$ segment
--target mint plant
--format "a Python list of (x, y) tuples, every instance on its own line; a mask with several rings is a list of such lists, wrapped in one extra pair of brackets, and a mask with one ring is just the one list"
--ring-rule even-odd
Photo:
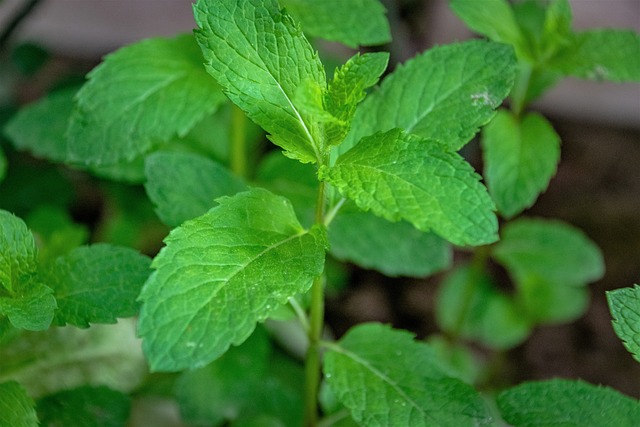
[[(193, 425), (309, 425), (426, 426), (495, 425), (501, 417), (511, 425), (632, 425), (640, 416), (640, 403), (614, 390), (571, 380), (530, 381), (498, 392), (495, 411), (485, 400), (493, 397), (460, 368), (450, 354), (469, 355), (461, 340), (474, 339), (491, 348), (507, 349), (523, 341), (537, 324), (569, 321), (583, 313), (589, 297), (584, 285), (603, 276), (602, 254), (592, 241), (576, 228), (552, 219), (513, 218), (531, 205), (549, 183), (559, 160), (559, 137), (543, 115), (525, 112), (529, 103), (564, 75), (640, 81), (640, 63), (608, 51), (611, 45), (640, 50), (638, 34), (611, 30), (573, 34), (567, 1), (517, 3), (453, 0), (452, 7), (471, 28), (491, 38), (432, 48), (387, 73), (389, 55), (383, 52), (356, 53), (330, 75), (306, 34), (355, 46), (388, 43), (390, 35), (382, 4), (374, 0), (354, 2), (314, 2), (262, 0), (200, 0), (193, 6), (196, 34), (141, 41), (107, 56), (80, 88), (60, 90), (18, 112), (4, 129), (14, 147), (109, 180), (142, 184), (159, 217), (171, 230), (152, 261), (134, 249), (106, 243), (85, 245), (88, 233), (57, 208), (44, 206), (24, 220), (5, 210), (0, 211), (0, 410), (0, 425), (72, 424), (125, 425), (133, 396), (168, 392), (179, 404), (183, 420)], [(436, 318), (447, 340), (416, 341), (411, 333), (376, 323), (359, 324), (334, 341), (325, 327), (324, 310), (330, 256), (391, 275), (426, 276), (451, 267), (453, 245), (473, 252), (471, 263), (456, 266), (441, 284)], [(609, 294), (616, 330), (636, 357), (637, 295), (623, 290)], [(142, 384), (141, 359), (133, 352), (105, 352), (114, 338), (130, 324), (115, 319), (134, 316), (151, 373)], [(487, 186), (459, 152), (481, 130)], [(486, 266), (492, 260), (504, 266), (516, 285), (512, 295), (498, 289)], [(276, 147), (261, 155), (260, 127)], [(283, 349), (293, 338), (303, 347), (301, 357)], [(45, 359), (48, 348), (65, 356), (56, 361)], [(35, 348), (33, 360), (25, 359), (24, 348)], [(73, 343), (88, 341), (88, 354)], [(63, 384), (55, 374), (72, 372)], [(113, 374), (113, 358), (124, 366)], [(355, 7), (363, 18), (351, 22)], [(52, 227), (41, 217), (57, 218)], [(500, 108), (507, 97), (511, 110)], [(496, 209), (505, 221), (500, 229)]]

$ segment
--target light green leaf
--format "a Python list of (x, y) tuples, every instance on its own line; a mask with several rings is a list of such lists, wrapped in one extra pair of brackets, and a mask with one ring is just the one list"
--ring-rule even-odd
[(360, 45), (364, 46), (385, 44), (391, 40), (389, 24), (385, 15), (385, 9), (379, 0), (280, 0), (280, 4), (296, 19), (300, 22), (305, 33), (328, 40), (340, 42), (354, 48)]
[(388, 276), (400, 276), (425, 277), (448, 267), (452, 260), (452, 253), (450, 245), (444, 240), (432, 233), (424, 233), (404, 221), (393, 223), (372, 214), (352, 209), (343, 208), (331, 223), (329, 229), (330, 253), (340, 260), (353, 262), (362, 267), (377, 270)]
[(503, 349), (511, 348), (525, 340), (531, 331), (530, 321), (521, 312), (513, 300), (499, 291), (484, 271), (476, 271), (467, 266), (454, 270), (444, 281), (441, 285), (436, 305), (436, 319), (442, 330), (467, 338), (476, 340), (492, 348)]
[(587, 310), (590, 298), (589, 290), (583, 287), (567, 286), (563, 283), (555, 283), (534, 275), (530, 275), (518, 279), (516, 298), (521, 307), (522, 314), (536, 324), (554, 324), (571, 322), (577, 319)]
[(326, 82), (325, 72), (318, 56), (291, 17), (281, 10), (275, 0), (239, 0), (223, 2), (212, 0), (199, 0), (194, 7), (194, 15), (199, 28), (194, 32), (204, 54), (206, 69), (223, 87), (226, 95), (254, 121), (265, 129), (273, 142), (286, 150), (287, 156), (306, 162), (315, 162), (324, 150), (324, 144), (321, 140), (320, 125), (295, 102), (294, 96), (298, 86), (311, 85), (325, 90)]
[(246, 189), (246, 185), (238, 178), (231, 174), (229, 170), (220, 164), (198, 154), (183, 152), (158, 152), (150, 155), (145, 159), (145, 171), (146, 179), (145, 188), (150, 199), (156, 206), (156, 212), (163, 222), (172, 227), (177, 226), (183, 222), (201, 215), (217, 204), (214, 199), (226, 195), (231, 195)]
[(560, 157), (560, 139), (549, 122), (542, 116), (536, 113), (530, 113), (519, 119), (506, 110), (501, 110), (491, 122), (482, 131), (482, 144), (484, 157), (485, 177), (489, 191), (499, 210), (506, 218), (511, 218), (533, 204), (540, 193), (546, 189), (551, 178), (555, 173)]
[(34, 403), (33, 399), (29, 396), (21, 385), (14, 381), (0, 383), (0, 426), (5, 427), (36, 427), (39, 425)]
[(614, 319), (613, 322), (613, 327), (616, 333), (626, 347), (636, 360), (640, 362), (640, 286), (636, 285), (632, 288), (622, 288), (607, 292), (607, 298), (610, 310)]
[(54, 289), (58, 307), (55, 313), (55, 321), (58, 326), (63, 326), (69, 323), (81, 328), (89, 327), (89, 323), (116, 323), (117, 319), (134, 316), (138, 310), (136, 299), (142, 286), (150, 273), (150, 259), (132, 249), (104, 244), (96, 244), (91, 246), (82, 246), (59, 258), (45, 269), (46, 282)]
[(535, 427), (558, 426), (566, 427), (607, 426), (632, 427), (637, 425), (640, 418), (640, 402), (624, 395), (608, 387), (597, 386), (581, 381), (554, 379), (554, 380), (524, 383), (500, 393), (497, 399), (497, 403), (504, 420), (515, 427)]
[(574, 35), (571, 45), (565, 50), (560, 52), (551, 62), (551, 66), (561, 71), (567, 75), (594, 80), (607, 80), (616, 82), (633, 81), (640, 81), (640, 34), (627, 30), (620, 30), (604, 29), (581, 32)]
[(15, 328), (31, 330), (42, 330), (48, 328), (52, 320), (56, 302), (51, 289), (43, 284), (37, 273), (37, 251), (33, 236), (23, 221), (6, 211), (0, 209), (0, 314), (6, 315)]
[(411, 334), (405, 331), (397, 331), (379, 324), (364, 324), (354, 327), (335, 345), (331, 345), (325, 355), (324, 370), (327, 382), (340, 401), (350, 410), (353, 417), (359, 424), (369, 426), (474, 426), (488, 424), (491, 419), (482, 399), (472, 387), (447, 376), (431, 348), (424, 344), (413, 341)]
[(383, 81), (379, 89), (368, 96), (357, 109), (350, 132), (339, 150), (343, 152), (354, 145), (363, 137), (377, 132), (398, 128), (423, 137), (436, 139), (456, 150), (468, 142), (482, 126), (489, 122), (495, 113), (494, 110), (510, 92), (515, 74), (515, 59), (512, 48), (502, 44), (480, 41), (472, 41), (433, 48), (401, 65)]
[(497, 220), (493, 212), (494, 206), (485, 188), (479, 181), (479, 177), (462, 157), (437, 142), (406, 134), (397, 128), (385, 133), (379, 133), (362, 139), (359, 144), (341, 156), (332, 168), (322, 167), (319, 172), (319, 177), (335, 186), (342, 194), (354, 200), (361, 209), (368, 210), (391, 221), (406, 220), (422, 231), (432, 231), (457, 245), (478, 245), (490, 243), (497, 239)]
[(184, 136), (200, 119), (213, 112), (225, 99), (220, 88), (202, 67), (203, 58), (192, 35), (183, 35), (170, 39), (149, 39), (125, 47), (106, 57), (103, 63), (88, 74), (89, 80), (77, 94), (76, 107), (72, 115), (67, 133), (69, 146), (68, 161), (89, 165), (110, 165), (133, 160), (177, 135)]
[(130, 415), (131, 401), (127, 395), (103, 386), (96, 387), (84, 386), (75, 389), (62, 391), (39, 400), (37, 406), (40, 421), (43, 426), (105, 427), (121, 427), (126, 425)]
[(232, 345), (238, 345), (247, 339), (257, 324), (290, 298), (309, 289), (313, 278), (323, 271), (325, 239), (324, 231), (316, 227), (306, 231), (298, 222), (290, 202), (263, 189), (256, 189), (219, 199), (220, 204), (201, 217), (188, 221), (173, 231), (165, 241), (167, 245), (154, 260), (152, 266), (156, 269), (143, 288), (140, 298), (143, 302), (138, 333), (144, 338), (144, 348), (153, 370), (177, 370), (189, 367), (200, 367), (220, 356)]
[(602, 277), (604, 270), (604, 264), (603, 257), (598, 247), (581, 231), (568, 224), (555, 220), (522, 218), (511, 222), (504, 227), (502, 233), (502, 239), (494, 246), (493, 255), (514, 277), (516, 281), (523, 281), (528, 276), (532, 275), (563, 286), (583, 286)]

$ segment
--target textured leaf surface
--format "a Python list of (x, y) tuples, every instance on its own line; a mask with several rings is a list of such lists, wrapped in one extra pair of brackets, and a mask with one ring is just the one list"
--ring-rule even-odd
[(600, 278), (604, 272), (604, 264), (603, 257), (598, 247), (580, 230), (560, 221), (552, 220), (523, 218), (509, 223), (503, 229), (502, 238), (494, 248), (493, 254), (498, 261), (506, 267), (517, 280), (523, 280), (528, 276), (540, 277), (553, 283), (565, 286), (582, 286)]
[(341, 156), (332, 168), (321, 168), (319, 177), (334, 185), (344, 195), (354, 200), (361, 209), (368, 210), (391, 221), (406, 220), (422, 231), (432, 230), (442, 237), (457, 245), (478, 245), (494, 242), (497, 238), (497, 220), (493, 212), (494, 207), (485, 187), (480, 184), (479, 177), (462, 157), (437, 142), (406, 134), (397, 128), (385, 133), (380, 133), (362, 139), (359, 144)]
[(154, 260), (152, 265), (156, 270), (145, 284), (140, 297), (143, 302), (140, 319), (139, 332), (144, 339), (144, 347), (153, 370), (177, 370), (188, 367), (199, 367), (213, 360), (225, 352), (229, 346), (241, 344), (253, 331), (257, 322), (262, 321), (280, 305), (287, 302), (290, 297), (308, 290), (314, 277), (323, 271), (325, 238), (322, 231), (316, 228), (305, 230), (298, 222), (290, 202), (263, 189), (253, 189), (230, 198), (218, 199), (220, 205), (202, 216), (186, 222), (172, 232), (165, 241), (167, 245)]
[(150, 155), (145, 159), (145, 171), (146, 179), (145, 188), (150, 199), (156, 206), (156, 211), (161, 220), (166, 224), (172, 227), (178, 226), (183, 222), (201, 215), (205, 213), (216, 204), (215, 199), (227, 195), (232, 195), (247, 188), (241, 180), (230, 173), (227, 168), (216, 162), (195, 153), (177, 152), (158, 152)]
[(150, 273), (150, 259), (132, 249), (104, 244), (78, 247), (68, 254), (57, 259), (46, 271), (46, 282), (54, 289), (58, 305), (54, 319), (59, 326), (69, 323), (82, 328), (89, 327), (89, 323), (116, 323), (118, 317), (122, 318), (134, 316), (138, 310), (136, 299), (142, 286)]
[(424, 277), (446, 268), (452, 262), (452, 253), (450, 245), (444, 240), (432, 233), (425, 233), (418, 230), (407, 222), (402, 221), (393, 223), (372, 214), (355, 210), (347, 211), (343, 208), (330, 225), (329, 230), (330, 253), (340, 260), (350, 261), (362, 267), (377, 270), (389, 276), (401, 276)]
[(35, 409), (35, 403), (27, 394), (23, 387), (15, 381), (0, 383), (0, 426), (13, 427), (37, 427), (39, 424)]
[(504, 391), (498, 395), (497, 403), (503, 417), (507, 422), (515, 427), (532, 427), (555, 426), (572, 427), (595, 426), (636, 426), (640, 417), (640, 402), (624, 395), (610, 388), (592, 385), (581, 381), (575, 381), (555, 379), (555, 380), (525, 383)]
[(31, 330), (42, 330), (48, 328), (52, 320), (56, 302), (51, 289), (43, 284), (38, 276), (37, 250), (33, 236), (23, 221), (5, 210), (0, 210), (0, 314), (6, 315), (15, 328)]
[(426, 345), (413, 341), (411, 334), (403, 331), (395, 331), (386, 326), (375, 324), (363, 324), (352, 329), (325, 354), (324, 369), (328, 384), (341, 402), (350, 410), (354, 419), (364, 426), (474, 426), (488, 424), (491, 419), (482, 399), (472, 387), (458, 380), (448, 377), (436, 358), (435, 353)]
[(389, 42), (391, 38), (389, 24), (385, 15), (385, 9), (379, 0), (281, 0), (280, 4), (287, 9), (295, 19), (300, 22), (305, 33), (328, 40), (340, 42), (354, 48), (358, 46), (379, 45)]
[(632, 288), (624, 288), (606, 292), (610, 310), (614, 319), (613, 326), (616, 333), (623, 342), (625, 346), (632, 354), (635, 359), (640, 362), (640, 286), (636, 285)]
[(325, 89), (326, 79), (324, 69), (316, 53), (290, 16), (280, 10), (278, 3), (274, 0), (225, 1), (199, 0), (194, 7), (194, 15), (199, 28), (194, 32), (205, 56), (207, 71), (220, 83), (228, 97), (252, 119), (269, 133), (272, 141), (286, 150), (288, 156), (307, 162), (315, 162), (322, 150), (319, 124), (296, 104), (294, 97), (297, 88), (303, 84)]
[(211, 113), (225, 100), (219, 86), (203, 69), (201, 52), (191, 35), (182, 35), (172, 39), (149, 39), (123, 48), (107, 56), (102, 64), (89, 73), (89, 79), (77, 95), (76, 108), (70, 120), (68, 132), (69, 161), (91, 165), (107, 165), (135, 159), (155, 146), (167, 141), (176, 135), (183, 136), (202, 118)]
[(549, 122), (542, 116), (536, 113), (529, 113), (519, 120), (506, 110), (501, 110), (496, 116), (483, 130), (482, 144), (484, 153), (485, 176), (488, 188), (499, 211), (507, 218), (512, 217), (533, 204), (540, 193), (546, 189), (551, 178), (555, 173), (560, 157), (560, 139)]
[(522, 45), (524, 40), (512, 9), (507, 0), (494, 0), (488, 1), (466, 0), (452, 0), (450, 6), (457, 16), (461, 18), (470, 29), (495, 41), (518, 46)]
[(515, 73), (515, 59), (512, 48), (502, 44), (480, 41), (462, 43), (433, 48), (400, 66), (382, 82), (379, 90), (369, 95), (358, 108), (350, 132), (345, 141), (343, 151), (357, 143), (362, 137), (396, 128), (424, 137), (436, 139), (457, 150), (470, 140), (481, 126), (489, 122), (494, 114), (494, 110), (510, 92)]
[(129, 397), (122, 393), (103, 386), (97, 387), (84, 386), (71, 390), (65, 390), (46, 397), (38, 401), (37, 405), (39, 417), (42, 425), (47, 426), (101, 427), (121, 427), (127, 424), (130, 414), (131, 402)]

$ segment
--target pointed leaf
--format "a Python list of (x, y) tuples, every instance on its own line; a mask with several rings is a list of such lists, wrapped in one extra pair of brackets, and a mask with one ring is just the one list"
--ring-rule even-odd
[(300, 22), (305, 33), (314, 36), (343, 43), (354, 48), (360, 45), (364, 46), (385, 44), (391, 40), (389, 24), (385, 15), (385, 9), (379, 0), (281, 0), (280, 4), (296, 19)]
[(39, 424), (35, 409), (35, 403), (28, 395), (22, 386), (13, 380), (8, 382), (0, 383), (0, 426), (13, 427), (37, 427)]
[(448, 376), (436, 357), (435, 352), (425, 344), (413, 341), (411, 334), (404, 331), (396, 331), (380, 324), (362, 324), (350, 330), (336, 345), (332, 345), (325, 355), (324, 370), (328, 384), (341, 402), (350, 410), (353, 417), (359, 424), (369, 426), (475, 426), (488, 424), (491, 419), (480, 395), (470, 386)]
[(232, 195), (247, 188), (245, 184), (238, 178), (231, 174), (229, 170), (220, 164), (198, 154), (183, 152), (158, 152), (150, 155), (145, 159), (146, 191), (150, 199), (156, 206), (156, 211), (163, 222), (172, 227), (177, 226), (183, 222), (201, 215), (217, 204), (214, 199), (227, 195)]
[(251, 334), (257, 323), (267, 318), (272, 311), (292, 297), (309, 289), (312, 279), (322, 272), (324, 257), (324, 233), (320, 228), (303, 229), (297, 220), (290, 202), (265, 190), (256, 188), (230, 198), (226, 197), (218, 200), (220, 204), (201, 217), (188, 221), (173, 231), (165, 241), (167, 245), (154, 260), (152, 265), (156, 270), (145, 284), (140, 297), (143, 302), (138, 333), (144, 338), (144, 348), (153, 370), (177, 370), (188, 367), (199, 367), (222, 355), (232, 345), (239, 345)]
[(194, 15), (199, 28), (194, 32), (204, 54), (207, 71), (220, 83), (228, 97), (254, 121), (265, 129), (273, 142), (286, 150), (288, 156), (304, 162), (315, 162), (323, 149), (319, 125), (295, 103), (294, 96), (297, 88), (303, 84), (309, 84), (324, 89), (327, 84), (324, 69), (316, 53), (290, 16), (281, 11), (275, 0), (238, 0), (223, 2), (212, 0), (199, 0), (194, 7)]
[(342, 153), (363, 138), (376, 132), (398, 128), (423, 137), (437, 139), (457, 151), (472, 138), (481, 126), (489, 122), (495, 113), (494, 110), (510, 92), (515, 74), (515, 59), (512, 48), (502, 44), (480, 41), (470, 41), (431, 49), (400, 66), (382, 82), (380, 89), (367, 97), (358, 108), (350, 132), (340, 149)]
[(640, 286), (636, 285), (632, 288), (623, 288), (607, 292), (607, 298), (610, 310), (614, 319), (613, 324), (614, 330), (625, 346), (637, 361), (640, 362)]
[(640, 417), (640, 402), (607, 387), (597, 386), (580, 381), (554, 379), (554, 380), (524, 383), (500, 393), (497, 399), (497, 403), (504, 420), (515, 427), (532, 427), (555, 426), (572, 427), (595, 426), (636, 426)]
[(55, 313), (55, 321), (59, 327), (70, 323), (81, 328), (89, 327), (89, 323), (116, 323), (117, 318), (131, 317), (138, 313), (138, 305), (136, 299), (142, 286), (150, 273), (150, 259), (132, 249), (104, 244), (78, 247), (66, 255), (59, 257), (54, 263), (47, 267), (44, 275), (46, 282), (54, 289), (59, 308)]
[(158, 38), (145, 40), (125, 47), (107, 56), (102, 64), (89, 73), (89, 79), (77, 95), (76, 108), (72, 115), (67, 133), (69, 146), (68, 161), (90, 165), (108, 165), (133, 160), (176, 135), (183, 136), (202, 118), (211, 113), (225, 100), (220, 88), (202, 67), (202, 56), (192, 35), (182, 35), (171, 39)]
[(482, 144), (484, 153), (485, 176), (488, 188), (499, 210), (506, 218), (510, 218), (532, 205), (540, 193), (546, 189), (551, 178), (555, 173), (560, 157), (560, 139), (549, 122), (541, 115), (534, 113), (527, 114), (519, 120), (507, 110), (501, 110), (496, 116), (483, 130)]
[(397, 129), (362, 139), (359, 144), (340, 157), (334, 167), (320, 169), (319, 176), (336, 187), (344, 195), (354, 200), (361, 209), (368, 210), (391, 221), (406, 220), (422, 231), (432, 230), (442, 237), (457, 245), (478, 245), (494, 242), (497, 238), (497, 220), (493, 212), (494, 206), (485, 188), (479, 183), (479, 177), (464, 159), (437, 142), (406, 134)]

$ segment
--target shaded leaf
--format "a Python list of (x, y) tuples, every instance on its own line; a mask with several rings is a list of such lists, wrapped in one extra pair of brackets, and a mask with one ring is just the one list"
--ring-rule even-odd
[(28, 395), (22, 386), (13, 380), (8, 382), (0, 383), (0, 426), (13, 427), (37, 427), (39, 424), (35, 409), (35, 403)]
[(607, 298), (610, 310), (614, 319), (613, 322), (613, 328), (626, 347), (636, 360), (640, 362), (640, 286), (636, 285), (632, 288), (623, 288), (607, 292)]

